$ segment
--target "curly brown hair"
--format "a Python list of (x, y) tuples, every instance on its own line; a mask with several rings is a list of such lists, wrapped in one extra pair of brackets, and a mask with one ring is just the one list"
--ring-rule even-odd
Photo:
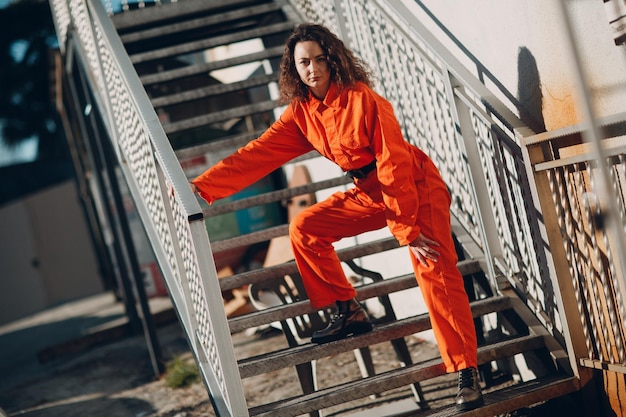
[(317, 42), (326, 56), (331, 73), (330, 77), (340, 88), (349, 87), (360, 81), (372, 87), (371, 74), (366, 64), (344, 45), (342, 41), (326, 27), (317, 24), (303, 23), (296, 27), (287, 40), (281, 62), (279, 84), (281, 102), (288, 103), (295, 99), (305, 101), (309, 99), (309, 91), (307, 86), (302, 82), (295, 66), (294, 57), (295, 46), (300, 42), (311, 41)]

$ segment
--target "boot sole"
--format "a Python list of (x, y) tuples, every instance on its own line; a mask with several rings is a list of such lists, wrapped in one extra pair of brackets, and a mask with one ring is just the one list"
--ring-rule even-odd
[(347, 337), (352, 335), (356, 335), (370, 332), (374, 328), (370, 322), (363, 322), (361, 323), (354, 323), (344, 329), (340, 332), (332, 335), (327, 336), (317, 337), (313, 336), (311, 339), (311, 343), (321, 344), (343, 339)]

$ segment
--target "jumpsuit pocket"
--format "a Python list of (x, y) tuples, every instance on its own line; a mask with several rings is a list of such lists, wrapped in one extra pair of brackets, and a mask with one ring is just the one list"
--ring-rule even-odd
[(349, 165), (351, 169), (359, 168), (368, 163), (375, 157), (370, 147), (369, 139), (363, 135), (359, 135), (357, 131), (343, 135), (339, 140), (339, 145), (337, 150)]

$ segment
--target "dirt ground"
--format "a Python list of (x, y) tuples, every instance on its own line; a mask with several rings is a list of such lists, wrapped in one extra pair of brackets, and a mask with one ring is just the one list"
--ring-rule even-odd
[[(20, 384), (0, 393), (0, 405), (9, 416), (46, 417), (108, 417), (112, 416), (153, 417), (195, 417), (215, 415), (203, 384), (199, 380), (188, 387), (172, 389), (167, 386), (165, 376), (155, 381), (143, 337), (133, 337), (88, 350), (71, 358), (59, 358), (50, 373)], [(249, 407), (300, 393), (300, 388), (294, 368), (286, 368), (264, 375), (243, 380)], [(321, 386), (353, 379), (359, 375), (358, 365), (353, 354), (348, 352), (318, 361), (318, 374)], [(280, 332), (267, 332), (254, 334), (243, 333), (233, 335), (237, 358), (246, 357), (285, 344), (284, 337)], [(178, 323), (158, 329), (158, 336), (166, 359), (170, 360), (176, 357), (191, 361), (191, 353)], [(375, 367), (380, 370), (399, 365), (391, 348), (386, 348), (382, 345), (371, 348)], [(382, 398), (363, 400), (374, 405), (386, 402), (410, 398), (412, 392), (408, 389), (388, 393)], [(434, 346), (414, 338), (408, 345), (416, 355), (436, 355)], [(327, 409), (325, 415), (347, 415), (358, 411), (360, 403)], [(442, 387), (453, 386), (455, 381), (441, 381)], [(426, 392), (442, 388), (434, 385), (430, 387), (424, 387)]]
[[(215, 417), (205, 386), (199, 380), (185, 388), (168, 388), (165, 376), (155, 380), (143, 336), (125, 338), (66, 357), (60, 357), (45, 366), (45, 370), (29, 378), (14, 378), (17, 382), (4, 381), (0, 390), (0, 407), (10, 416), (43, 417)], [(295, 368), (287, 368), (243, 381), (249, 407), (298, 394), (300, 390)], [(348, 352), (319, 360), (317, 374), (322, 388), (359, 377), (360, 373), (354, 354)], [(409, 387), (386, 393), (382, 397), (370, 398), (324, 410), (324, 416), (359, 416), (367, 408), (393, 404), (414, 405)], [(278, 332), (244, 332), (232, 335), (237, 357), (243, 358), (286, 345), (284, 335)], [(180, 326), (175, 322), (158, 328), (157, 332), (165, 361), (180, 358), (191, 362), (191, 354)], [(424, 382), (422, 386), (425, 395), (432, 406), (451, 403), (456, 392), (455, 374)], [(373, 359), (377, 372), (400, 365), (389, 342), (371, 347)], [(414, 336), (406, 339), (414, 360), (425, 360), (438, 355), (436, 347)], [(547, 404), (543, 406), (511, 413), (508, 417), (533, 417), (563, 415)], [(381, 411), (373, 415), (380, 417), (388, 414)]]

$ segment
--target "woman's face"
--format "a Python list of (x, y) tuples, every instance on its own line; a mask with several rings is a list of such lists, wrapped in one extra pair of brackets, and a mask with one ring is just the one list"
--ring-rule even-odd
[(308, 86), (314, 96), (319, 99), (323, 100), (330, 86), (330, 71), (327, 58), (319, 44), (314, 41), (303, 41), (296, 44), (294, 50), (294, 62), (298, 73), (303, 83)]

